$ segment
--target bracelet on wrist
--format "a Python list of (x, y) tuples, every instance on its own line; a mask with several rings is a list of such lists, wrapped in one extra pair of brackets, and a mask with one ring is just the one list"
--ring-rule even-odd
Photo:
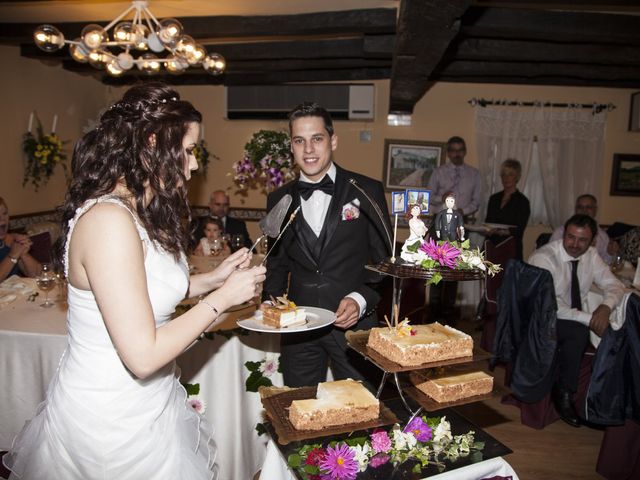
[(8, 257), (11, 263), (15, 265), (16, 264), (19, 262), (20, 257), (15, 257), (17, 258), (11, 257), (9, 254)]
[[(199, 304), (203, 304), (207, 306), (213, 311), (215, 315), (214, 320), (219, 317), (219, 312), (215, 306), (214, 306), (205, 299), (203, 298), (198, 301)], [(201, 340), (205, 338), (205, 332), (203, 332), (198, 336), (197, 340)]]

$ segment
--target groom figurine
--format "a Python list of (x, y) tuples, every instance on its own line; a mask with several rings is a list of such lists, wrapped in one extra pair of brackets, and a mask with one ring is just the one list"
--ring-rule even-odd
[(390, 256), (390, 246), (382, 222), (391, 230), (388, 217), (379, 218), (366, 196), (350, 183), (351, 178), (366, 192), (385, 214), (388, 210), (382, 184), (365, 176), (345, 170), (335, 164), (332, 156), (339, 142), (329, 113), (316, 103), (302, 103), (289, 114), (289, 125), (293, 158), (300, 171), (300, 177), (268, 195), (267, 211), (271, 210), (286, 193), (293, 197), (289, 213), (301, 205), (301, 209), (267, 260), (267, 276), (263, 290), (263, 300), (289, 293), (287, 297), (299, 306), (319, 307), (335, 313), (335, 323), (312, 331), (281, 334), (281, 364), (285, 385), (295, 387), (314, 385), (325, 380), (329, 361), (335, 379), (352, 378), (366, 381), (364, 373), (371, 368), (362, 357), (347, 347), (345, 333), (346, 329), (367, 329), (377, 325), (375, 310), (379, 297), (376, 287), (382, 279), (380, 275), (365, 269), (365, 265), (378, 262)]

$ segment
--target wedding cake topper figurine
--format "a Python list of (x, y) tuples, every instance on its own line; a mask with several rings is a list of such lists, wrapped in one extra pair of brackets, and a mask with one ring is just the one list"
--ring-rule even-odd
[(410, 219), (408, 223), (409, 225), (410, 235), (406, 240), (403, 245), (401, 254), (401, 258), (406, 261), (413, 262), (415, 253), (408, 250), (408, 248), (418, 242), (421, 244), (425, 242), (424, 237), (426, 236), (428, 229), (422, 220), (419, 218), (421, 213), (421, 204), (410, 204), (408, 207), (408, 213), (407, 215)]
[(453, 192), (446, 192), (443, 197), (445, 206), (436, 216), (435, 221), (435, 227), (436, 235), (438, 240), (458, 241), (463, 241), (465, 232), (464, 227), (462, 214), (455, 209), (455, 196)]

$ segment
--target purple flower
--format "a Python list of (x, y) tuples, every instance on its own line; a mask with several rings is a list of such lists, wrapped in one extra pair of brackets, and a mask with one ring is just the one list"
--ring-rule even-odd
[(422, 442), (426, 442), (432, 439), (432, 431), (430, 427), (423, 421), (421, 417), (416, 417), (407, 425), (403, 431), (406, 433), (411, 433), (418, 441)]
[(344, 442), (334, 447), (327, 447), (325, 457), (320, 464), (320, 468), (323, 473), (323, 477), (327, 480), (354, 480), (357, 475), (359, 467), (357, 460), (355, 458), (355, 453)]
[(431, 238), (429, 241), (422, 244), (419, 249), (427, 254), (432, 259), (440, 263), (441, 266), (445, 266), (452, 269), (456, 267), (456, 258), (460, 255), (460, 251), (448, 242), (446, 242), (441, 245), (436, 244)]
[(373, 456), (370, 461), (370, 465), (374, 468), (378, 468), (380, 466), (385, 464), (390, 460), (390, 456), (385, 454), (378, 454), (374, 456)]
[(374, 451), (378, 453), (380, 452), (385, 453), (391, 450), (391, 441), (386, 431), (382, 430), (378, 430), (371, 434), (371, 445)]

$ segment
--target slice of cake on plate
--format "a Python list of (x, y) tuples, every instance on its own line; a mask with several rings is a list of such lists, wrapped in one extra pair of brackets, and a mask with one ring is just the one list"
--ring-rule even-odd
[(358, 381), (348, 379), (338, 381), (318, 383), (316, 399), (293, 400), (289, 412), (289, 418), (293, 426), (299, 430), (320, 430), (327, 427), (355, 423), (359, 423), (377, 419), (380, 414), (380, 404), (377, 398)]
[(263, 316), (263, 323), (268, 326), (276, 328), (282, 328), (306, 324), (306, 314), (305, 309), (297, 307), (295, 303), (283, 296), (276, 299), (272, 305), (262, 304), (261, 308)]
[(432, 324), (411, 326), (406, 319), (395, 327), (372, 328), (368, 337), (367, 346), (386, 358), (402, 366), (416, 366), (426, 363), (471, 356), (473, 355), (473, 341), (470, 336), (449, 326), (444, 326), (437, 322)]
[(423, 376), (413, 371), (410, 376), (413, 384), (421, 391), (436, 401), (441, 403), (446, 402), (452, 402), (475, 396), (487, 394), (493, 390), (493, 377), (481, 371), (474, 371), (470, 372), (446, 372), (434, 375), (425, 380)]

